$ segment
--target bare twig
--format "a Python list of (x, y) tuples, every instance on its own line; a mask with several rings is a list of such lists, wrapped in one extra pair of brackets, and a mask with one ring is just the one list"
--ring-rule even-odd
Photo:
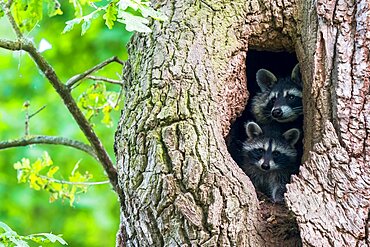
[(13, 41), (6, 39), (4, 39), (0, 38), (0, 47), (8, 50), (17, 51), (22, 50), (22, 45), (21, 41), (17, 40), (19, 41)]
[(29, 121), (30, 119), (29, 114), (29, 110), (30, 102), (28, 101), (26, 101), (23, 105), (25, 109), (25, 136), (28, 136), (30, 132), (29, 129)]
[(122, 86), (124, 85), (122, 81), (103, 77), (95, 76), (94, 76), (89, 75), (85, 77), (88, 79), (89, 79), (97, 81), (101, 81)]
[(23, 105), (25, 109), (25, 136), (29, 136), (30, 134), (30, 119), (41, 111), (47, 106), (45, 105), (38, 110), (32, 114), (29, 113), (29, 109), (30, 103), (29, 101), (26, 101)]
[(6, 6), (9, 10), (13, 2), (13, 0), (9, 0)]
[(108, 59), (90, 69), (80, 74), (78, 74), (72, 77), (68, 80), (66, 84), (67, 88), (72, 89), (74, 85), (80, 81), (85, 78), (89, 75), (101, 69), (109, 64), (113, 62), (116, 62), (122, 65), (123, 65), (123, 62), (115, 56), (113, 57)]
[[(19, 40), (15, 41), (0, 39), (0, 47), (6, 48), (10, 50), (22, 50), (27, 51), (39, 68), (52, 85), (61, 98), (78, 125), (90, 143), (98, 159), (104, 168), (111, 183), (116, 192), (121, 196), (118, 185), (118, 177), (117, 172), (107, 152), (86, 118), (78, 107), (71, 94), (69, 86), (64, 85), (60, 80), (53, 68), (37, 50), (33, 43), (26, 39), (24, 39), (17, 26), (13, 26), (13, 28), (17, 33)], [(95, 71), (104, 66), (104, 63), (94, 67), (94, 68), (82, 74), (82, 78), (90, 73), (89, 71)], [(122, 63), (118, 58), (114, 57), (107, 61), (109, 62), (116, 61)], [(15, 20), (11, 14), (9, 9), (7, 9), (9, 14), (7, 15), (9, 20)], [(77, 76), (73, 81), (78, 81), (81, 76)], [(2, 0), (0, 3), (5, 4)]]
[(0, 5), (4, 11), (4, 12), (8, 19), (18, 39), (21, 39), (23, 37), (21, 32), (12, 14), (11, 13), (11, 6), (13, 2), (14, 1), (10, 0), (7, 3), (7, 5), (4, 1), (0, 1)]
[(38, 175), (40, 178), (48, 180), (51, 182), (62, 184), (77, 185), (83, 185), (88, 186), (97, 185), (101, 185), (110, 183), (110, 181), (109, 180), (105, 181), (93, 182), (73, 182), (61, 180), (56, 179), (41, 175)]
[(45, 104), (44, 106), (43, 106), (35, 112), (29, 115), (29, 118), (31, 118), (40, 112), (47, 107), (46, 106)]
[(11, 148), (36, 144), (43, 144), (62, 145), (72, 147), (80, 150), (85, 152), (90, 155), (97, 160), (98, 160), (98, 158), (95, 153), (94, 149), (90, 146), (81, 142), (62, 137), (52, 136), (44, 136), (39, 135), (35, 136), (27, 136), (19, 139), (3, 141), (0, 142), (0, 150)]

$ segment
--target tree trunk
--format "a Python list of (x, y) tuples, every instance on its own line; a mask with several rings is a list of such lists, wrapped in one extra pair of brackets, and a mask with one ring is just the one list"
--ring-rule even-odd
[[(304, 83), (305, 125), (305, 160), (300, 173), (289, 186), (286, 200), (289, 208), (296, 214), (303, 243), (308, 246), (351, 246), (355, 243), (364, 246), (369, 242), (369, 173), (369, 146), (370, 118), (368, 64), (367, 18), (370, 4), (365, 1), (346, 6), (342, 2), (304, 1), (272, 1), (264, 0), (240, 1), (158, 1), (157, 8), (169, 17), (169, 21), (164, 23), (153, 22), (153, 33), (134, 35), (129, 48), (130, 56), (123, 73), (126, 85), (125, 104), (117, 132), (115, 146), (121, 191), (121, 224), (116, 246), (295, 246), (301, 243), (297, 236), (288, 236), (287, 231), (277, 234), (281, 229), (280, 225), (271, 225), (272, 217), (266, 217), (266, 204), (260, 204), (250, 180), (234, 162), (227, 151), (225, 141), (230, 125), (243, 110), (248, 98), (245, 61), (248, 49), (296, 51), (301, 63)], [(267, 205), (267, 209), (278, 213), (282, 205)]]
[(370, 65), (369, 61), (370, 1), (327, 1), (319, 0), (317, 1), (307, 1), (302, 12), (302, 36), (297, 42), (297, 52), (304, 72), (304, 76), (305, 134), (305, 161), (298, 176), (288, 188), (288, 204), (292, 211), (296, 214), (304, 246), (370, 246), (369, 230), (370, 226), (370, 119), (370, 83), (369, 79)]

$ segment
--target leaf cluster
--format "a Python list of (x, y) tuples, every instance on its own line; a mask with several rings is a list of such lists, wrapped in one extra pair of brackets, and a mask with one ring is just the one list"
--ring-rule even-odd
[(15, 19), (15, 20), (19, 27), (21, 31), (31, 31), (35, 26), (38, 23), (43, 19), (43, 13), (44, 13), (43, 9), (45, 8), (47, 16), (51, 17), (57, 15), (63, 14), (60, 8), (60, 3), (56, 0), (15, 0), (11, 6), (11, 10)]
[(78, 193), (83, 193), (87, 192), (87, 188), (88, 186), (84, 183), (92, 178), (92, 175), (87, 172), (84, 174), (82, 174), (77, 170), (78, 166), (78, 162), (69, 177), (69, 181), (64, 181), (55, 179), (54, 176), (59, 169), (59, 166), (53, 166), (53, 162), (47, 152), (44, 152), (43, 158), (39, 159), (32, 163), (26, 158), (22, 158), (22, 160), (14, 164), (14, 167), (17, 171), (17, 178), (19, 183), (29, 183), (30, 188), (37, 190), (44, 190), (49, 192), (50, 196), (49, 201), (52, 202), (60, 198), (63, 199), (68, 199), (70, 202), (71, 207)]
[(108, 127), (112, 127), (113, 123), (112, 118), (110, 113), (114, 110), (117, 111), (118, 109), (119, 97), (119, 93), (112, 91), (108, 91), (105, 83), (101, 82), (97, 82), (90, 85), (88, 89), (79, 96), (78, 101), (78, 106), (83, 109), (84, 109), (86, 118), (90, 121), (92, 117), (99, 115), (101, 112), (103, 115), (101, 122)]
[(64, 33), (69, 31), (77, 24), (82, 23), (82, 30), (81, 35), (85, 34), (91, 25), (92, 21), (97, 18), (103, 13), (102, 17), (105, 21), (106, 26), (111, 30), (116, 21), (123, 23), (126, 27), (127, 31), (149, 32), (153, 31), (148, 27), (149, 21), (146, 17), (150, 17), (156, 20), (164, 21), (167, 20), (166, 16), (150, 7), (150, 1), (134, 0), (111, 0), (105, 5), (98, 7), (93, 4), (91, 5), (96, 9), (89, 14), (84, 16), (76, 15), (76, 18), (72, 20), (66, 22), (67, 25), (64, 30)]
[(7, 246), (27, 247), (30, 245), (26, 242), (28, 241), (32, 241), (39, 244), (51, 243), (55, 243), (58, 242), (63, 245), (68, 245), (66, 241), (60, 237), (62, 236), (60, 235), (55, 235), (51, 233), (42, 233), (32, 234), (25, 236), (24, 236), (19, 235), (7, 225), (4, 223), (0, 221), (0, 247)]
[[(110, 0), (104, 5), (98, 6), (96, 3), (100, 1), (76, 0), (68, 0), (73, 5), (75, 18), (66, 22), (66, 25), (63, 31), (65, 33), (73, 29), (75, 25), (81, 24), (81, 35), (84, 35), (91, 26), (92, 21), (100, 17), (102, 17), (105, 21), (106, 26), (111, 29), (117, 21), (124, 24), (127, 31), (149, 32), (153, 31), (148, 26), (149, 22), (148, 17), (162, 21), (168, 20), (166, 16), (150, 7), (150, 2), (145, 0)], [(11, 10), (17, 24), (22, 32), (27, 31), (31, 31), (43, 18), (44, 8), (49, 17), (63, 14), (59, 0), (14, 0)], [(89, 6), (91, 10), (89, 14), (84, 15), (84, 10)], [(0, 8), (0, 17), (4, 15), (4, 10)]]

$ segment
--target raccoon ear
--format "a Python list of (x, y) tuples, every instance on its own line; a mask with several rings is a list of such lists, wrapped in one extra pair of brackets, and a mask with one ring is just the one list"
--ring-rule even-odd
[(256, 80), (258, 84), (262, 91), (262, 92), (267, 90), (271, 88), (277, 80), (277, 79), (274, 74), (269, 71), (265, 69), (261, 69), (257, 71), (256, 76)]
[(300, 130), (296, 128), (292, 128), (294, 129), (290, 129), (283, 133), (283, 136), (290, 145), (293, 146), (296, 144), (299, 139), (300, 135)]
[(299, 63), (293, 68), (291, 75), (291, 78), (294, 82), (300, 86), (302, 86), (302, 83), (300, 70)]
[(262, 130), (258, 124), (254, 122), (247, 122), (249, 123), (245, 124), (246, 133), (249, 139), (250, 138), (252, 139), (262, 134), (263, 133)]

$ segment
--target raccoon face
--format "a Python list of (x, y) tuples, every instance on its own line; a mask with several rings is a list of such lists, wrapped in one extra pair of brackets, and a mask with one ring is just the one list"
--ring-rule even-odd
[(290, 78), (282, 78), (278, 79), (269, 71), (261, 68), (257, 73), (256, 80), (262, 92), (253, 99), (252, 108), (253, 113), (260, 122), (265, 123), (269, 122), (272, 120), (282, 123), (291, 122), (293, 121), (303, 114), (302, 99), (302, 83), (300, 77), (299, 65), (297, 64), (293, 70)]
[(297, 129), (291, 129), (285, 132), (281, 135), (271, 136), (265, 136), (259, 125), (254, 122), (250, 122), (245, 125), (247, 136), (248, 138), (243, 147), (248, 165), (256, 166), (261, 170), (266, 172), (281, 169), (292, 169), (296, 166), (297, 156), (297, 152), (294, 146), (298, 140), (301, 132)]
[(297, 88), (291, 87), (293, 88), (284, 88), (278, 87), (282, 85), (276, 85), (271, 91), (268, 98), (268, 103), (266, 106), (265, 110), (267, 114), (271, 115), (271, 118), (278, 122), (284, 123), (293, 121), (303, 114), (302, 101), (302, 92)]

